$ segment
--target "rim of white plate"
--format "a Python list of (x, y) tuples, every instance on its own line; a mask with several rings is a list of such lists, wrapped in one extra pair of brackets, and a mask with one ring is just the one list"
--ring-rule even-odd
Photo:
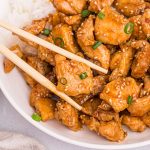
[(52, 131), (47, 129), (40, 124), (32, 120), (32, 118), (19, 108), (20, 107), (16, 104), (14, 99), (10, 97), (6, 90), (4, 85), (2, 83), (0, 79), (0, 88), (6, 97), (10, 104), (14, 107), (17, 112), (21, 114), (22, 118), (23, 117), (34, 126), (43, 132), (55, 138), (67, 143), (72, 144), (86, 148), (103, 149), (107, 150), (114, 149), (124, 149), (135, 148), (145, 146), (150, 144), (150, 140), (147, 140), (143, 142), (135, 143), (131, 144), (115, 145), (110, 145), (112, 144), (108, 145), (96, 144), (91, 144), (83, 142), (80, 142), (67, 138), (64, 136), (57, 134)]

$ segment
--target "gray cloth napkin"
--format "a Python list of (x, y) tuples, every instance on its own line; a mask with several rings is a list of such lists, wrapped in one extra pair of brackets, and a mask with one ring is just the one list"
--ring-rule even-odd
[(39, 142), (38, 142), (32, 138), (19, 134), (8, 132), (6, 132), (0, 131), (0, 150), (46, 150), (43, 145), (39, 144)]

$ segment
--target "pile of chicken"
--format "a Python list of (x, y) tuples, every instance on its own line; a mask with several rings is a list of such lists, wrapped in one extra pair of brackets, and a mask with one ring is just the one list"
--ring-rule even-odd
[[(31, 25), (24, 27), (24, 30), (29, 32), (49, 42), (53, 43), (102, 67), (110, 71), (107, 75), (101, 73), (94, 70), (82, 63), (70, 60), (39, 45), (23, 38), (19, 37), (24, 43), (22, 50), (18, 45), (12, 47), (11, 50), (55, 84), (59, 90), (71, 97), (79, 104), (83, 106), (85, 113), (80, 112), (39, 84), (26, 74), (22, 72), (25, 79), (31, 88), (30, 100), (30, 104), (41, 117), (43, 121), (54, 119), (54, 118), (73, 131), (79, 131), (84, 124), (91, 130), (109, 140), (117, 142), (124, 140), (127, 134), (121, 126), (126, 125), (131, 131), (138, 132), (144, 131), (146, 127), (150, 127), (150, 42), (150, 2), (142, 0), (57, 0), (52, 0), (57, 12), (42, 19), (33, 21)], [(14, 64), (7, 59), (4, 59), (4, 69), (7, 74), (14, 68)]]

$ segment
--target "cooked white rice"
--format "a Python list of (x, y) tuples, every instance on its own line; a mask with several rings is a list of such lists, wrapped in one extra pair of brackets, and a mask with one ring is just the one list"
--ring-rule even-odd
[[(55, 10), (52, 4), (47, 0), (0, 0), (0, 20), (2, 20), (9, 23), (14, 25), (18, 27), (22, 27), (30, 23), (31, 23), (32, 20), (41, 18), (45, 16), (50, 13), (53, 13)], [(13, 37), (11, 33), (4, 29), (0, 28), (0, 43), (2, 43), (8, 46), (12, 45), (12, 43), (16, 42), (16, 38)]]

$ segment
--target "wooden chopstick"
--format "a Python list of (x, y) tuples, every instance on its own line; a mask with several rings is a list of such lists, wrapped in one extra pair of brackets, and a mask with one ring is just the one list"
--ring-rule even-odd
[(51, 50), (64, 56), (73, 60), (75, 60), (79, 62), (81, 62), (92, 68), (105, 74), (107, 74), (108, 70), (101, 67), (83, 58), (72, 53), (57, 46), (38, 37), (21, 29), (6, 23), (2, 21), (0, 21), (0, 26), (16, 34), (25, 38), (42, 46)]
[(72, 99), (64, 93), (57, 90), (55, 85), (45, 77), (42, 75), (37, 71), (29, 65), (15, 54), (6, 47), (5, 46), (0, 44), (0, 53), (2, 54), (15, 64), (17, 66), (30, 76), (39, 83), (61, 98), (77, 109), (80, 111), (81, 109), (82, 111), (82, 106), (81, 106), (78, 104)]

